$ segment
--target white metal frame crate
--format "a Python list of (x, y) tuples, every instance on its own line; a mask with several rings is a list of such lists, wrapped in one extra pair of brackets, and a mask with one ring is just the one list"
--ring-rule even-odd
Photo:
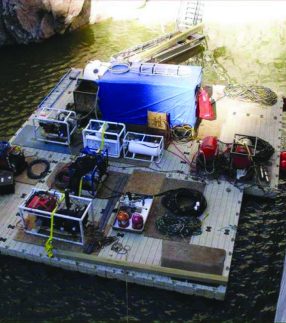
[(82, 131), (84, 148), (88, 148), (91, 150), (96, 151), (102, 149), (108, 149), (108, 156), (118, 158), (120, 157), (123, 145), (123, 139), (125, 135), (126, 131), (125, 124), (107, 121), (99, 120), (95, 120), (91, 119), (85, 129)]
[[(84, 245), (85, 241), (84, 230), (84, 221), (87, 221), (90, 216), (93, 223), (94, 221), (93, 199), (81, 197), (78, 196), (70, 195), (70, 200), (72, 203), (76, 203), (81, 206), (87, 206), (80, 218), (67, 215), (59, 214), (58, 215), (57, 210), (54, 214), (54, 223), (59, 219), (63, 219), (67, 221), (72, 221), (73, 225), (77, 224), (79, 228), (79, 232), (74, 234), (68, 233), (64, 231), (63, 232), (58, 230), (54, 233), (53, 239), (56, 240), (67, 242), (79, 245)], [(52, 212), (27, 207), (26, 204), (34, 193), (41, 192), (43, 191), (38, 189), (33, 188), (31, 192), (27, 196), (24, 201), (20, 204), (19, 209), (19, 213), (23, 223), (25, 232), (32, 235), (44, 237), (49, 237), (50, 221)], [(50, 190), (48, 193), (56, 195), (59, 201), (63, 195), (63, 194), (54, 190)], [(46, 227), (42, 227), (42, 221), (37, 220), (49, 219), (48, 231)], [(65, 200), (63, 199), (58, 208), (65, 205)], [(35, 223), (29, 227), (30, 221)]]
[[(37, 113), (35, 117), (33, 118), (34, 134), (36, 140), (54, 143), (64, 145), (70, 145), (71, 141), (71, 135), (75, 132), (77, 128), (77, 124), (76, 113), (73, 111), (45, 107)], [(43, 130), (43, 125), (47, 125), (47, 127), (58, 127), (58, 129), (64, 130), (65, 134), (61, 136), (61, 133), (49, 133), (43, 134), (44, 128)]]
[(124, 138), (123, 143), (124, 158), (145, 161), (159, 163), (162, 159), (164, 147), (164, 140), (163, 136), (145, 134), (133, 132), (127, 132)]

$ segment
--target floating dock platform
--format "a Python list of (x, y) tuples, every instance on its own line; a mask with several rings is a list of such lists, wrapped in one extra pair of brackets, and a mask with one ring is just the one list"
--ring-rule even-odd
[[(286, 322), (286, 305), (285, 307), (286, 301), (286, 257), (285, 255), (283, 267), (283, 272), (280, 285), (280, 289), (279, 294), (276, 310), (275, 316), (275, 320), (273, 320), (277, 323), (282, 322)], [(282, 136), (281, 137), (282, 141), (281, 145), (282, 145), (281, 150), (285, 151), (286, 147), (286, 117), (285, 112), (283, 112), (282, 123), (282, 128), (281, 132)]]
[[(35, 141), (32, 134), (32, 119), (33, 115), (17, 132), (10, 142), (23, 148), (26, 156), (48, 159), (52, 168), (46, 178), (39, 180), (30, 180), (26, 178), (16, 178), (16, 190), (14, 195), (0, 196), (0, 253), (62, 268), (143, 285), (160, 288), (181, 293), (223, 300), (227, 289), (235, 240), (239, 224), (240, 210), (245, 188), (252, 194), (261, 194), (261, 189), (254, 187), (237, 187), (226, 180), (201, 180), (190, 175), (189, 165), (174, 155), (176, 148), (172, 145), (166, 150), (160, 163), (158, 164), (130, 163), (126, 160), (111, 159), (109, 169), (117, 179), (130, 178), (136, 173), (144, 172), (144, 176), (150, 179), (156, 174), (164, 184), (162, 188), (176, 180), (190, 187), (200, 187), (209, 205), (202, 216), (202, 234), (184, 240), (183, 243), (195, 247), (217, 249), (224, 251), (220, 269), (215, 273), (211, 273), (206, 270), (192, 270), (179, 266), (166, 267), (162, 265), (168, 256), (163, 252), (170, 240), (159, 238), (146, 230), (141, 234), (130, 232), (122, 232), (118, 241), (128, 248), (124, 255), (113, 250), (111, 246), (104, 247), (98, 253), (89, 255), (82, 253), (80, 247), (65, 243), (55, 244), (54, 257), (50, 259), (46, 254), (43, 239), (25, 234), (18, 213), (18, 207), (33, 187), (45, 190), (49, 189), (49, 178), (59, 163), (65, 163), (74, 160), (80, 149), (80, 143), (74, 146), (65, 146)], [(281, 99), (273, 107), (264, 107), (254, 103), (246, 103), (223, 96), (223, 87), (213, 86), (213, 96), (216, 100), (217, 121), (202, 122), (199, 134), (217, 135), (222, 141), (231, 141), (235, 133), (242, 133), (259, 136), (270, 143), (275, 149), (268, 168), (270, 179), (270, 187), (263, 189), (273, 193), (277, 189), (279, 176), (279, 157), (281, 141), (282, 105)], [(80, 69), (72, 69), (60, 81), (39, 106), (38, 110), (44, 107), (63, 109), (73, 103), (73, 91), (82, 72)], [(107, 236), (117, 235), (112, 226), (116, 212), (116, 205), (111, 206), (109, 199), (95, 199), (93, 204), (95, 220), (103, 225), (103, 230)], [(191, 161), (198, 148), (198, 141), (180, 144), (180, 151)], [(183, 241), (174, 241), (174, 245), (181, 243)]]

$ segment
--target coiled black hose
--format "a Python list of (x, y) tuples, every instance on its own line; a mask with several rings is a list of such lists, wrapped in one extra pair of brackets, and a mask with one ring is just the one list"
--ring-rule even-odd
[[(48, 173), (50, 169), (50, 163), (48, 160), (44, 159), (36, 159), (29, 163), (27, 167), (27, 176), (31, 179), (41, 179), (45, 177)], [(34, 173), (32, 169), (35, 165), (39, 165), (37, 164), (41, 164), (45, 165), (45, 169), (39, 174)]]

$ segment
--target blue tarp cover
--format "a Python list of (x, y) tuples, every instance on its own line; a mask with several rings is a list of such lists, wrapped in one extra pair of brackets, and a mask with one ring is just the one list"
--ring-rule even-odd
[(145, 75), (130, 71), (122, 74), (118, 74), (108, 71), (97, 81), (99, 85), (99, 106), (104, 120), (141, 125), (147, 124), (147, 111), (162, 112), (169, 113), (170, 117), (171, 126), (182, 124), (188, 124), (194, 127), (196, 120), (196, 89), (201, 85), (202, 72), (202, 68), (197, 66), (189, 66), (190, 72), (188, 76)]

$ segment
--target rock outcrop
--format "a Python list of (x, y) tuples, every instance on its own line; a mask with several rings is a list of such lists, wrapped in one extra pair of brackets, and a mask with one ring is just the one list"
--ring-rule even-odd
[(85, 24), (89, 23), (91, 3), (92, 0), (0, 0), (0, 46), (13, 43), (26, 44), (32, 42), (39, 42), (56, 34), (61, 34), (68, 30), (73, 30)]

